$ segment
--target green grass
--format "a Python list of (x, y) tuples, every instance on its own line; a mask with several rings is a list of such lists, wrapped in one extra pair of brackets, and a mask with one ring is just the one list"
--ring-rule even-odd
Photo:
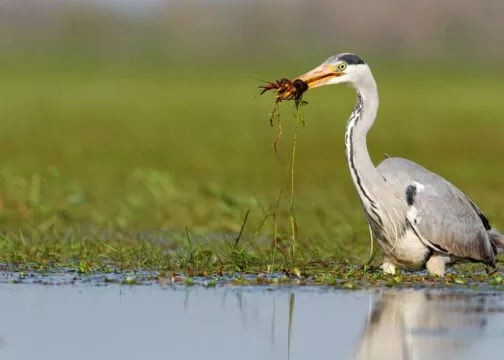
[[(362, 264), (366, 261), (369, 244), (368, 230), (345, 163), (343, 136), (346, 119), (356, 101), (353, 91), (343, 86), (318, 89), (305, 95), (309, 105), (303, 108), (306, 125), (298, 130), (296, 157), (295, 213), (298, 229), (295, 260), (288, 255), (289, 227), (289, 192), (284, 193), (277, 219), (279, 239), (277, 249), (272, 249), (273, 224), (270, 218), (261, 225), (269, 208), (275, 203), (285, 176), (295, 120), (293, 104), (281, 105), (284, 135), (280, 143), (280, 161), (276, 160), (272, 145), (277, 133), (269, 127), (268, 116), (273, 107), (272, 95), (257, 96), (258, 77), (270, 80), (297, 75), (317, 65), (318, 59), (311, 63), (290, 64), (286, 69), (249, 64), (242, 68), (235, 66), (150, 67), (143, 65), (116, 67), (43, 66), (32, 68), (12, 65), (0, 67), (0, 230), (0, 261), (15, 264), (33, 264), (33, 268), (61, 265), (93, 270), (112, 265), (127, 269), (131, 268), (188, 271), (260, 271), (297, 267), (303, 269)], [(504, 230), (503, 187), (504, 79), (503, 70), (436, 67), (420, 64), (398, 68), (383, 63), (373, 67), (381, 95), (381, 106), (377, 122), (369, 136), (369, 149), (376, 164), (384, 158), (383, 154), (407, 157), (450, 179), (478, 203), (496, 227)], [(235, 240), (249, 211), (242, 238)]]

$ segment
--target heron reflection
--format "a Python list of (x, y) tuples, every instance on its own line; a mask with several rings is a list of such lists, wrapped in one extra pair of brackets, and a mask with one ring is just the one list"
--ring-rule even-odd
[(410, 291), (391, 291), (384, 293), (376, 303), (369, 317), (363, 333), (359, 341), (355, 352), (351, 359), (360, 360), (370, 359), (377, 360), (384, 359), (389, 360), (444, 359), (461, 353), (479, 337), (484, 334), (491, 305), (488, 298), (478, 294), (458, 293), (445, 294), (432, 292)]

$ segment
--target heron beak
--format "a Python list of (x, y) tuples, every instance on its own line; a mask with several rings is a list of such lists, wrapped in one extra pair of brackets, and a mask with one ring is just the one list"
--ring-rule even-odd
[(305, 74), (297, 78), (298, 79), (304, 81), (308, 85), (308, 89), (310, 89), (325, 85), (330, 78), (335, 77), (341, 76), (345, 73), (336, 71), (335, 67), (332, 65), (323, 64)]
[(323, 64), (308, 72), (307, 73), (296, 78), (287, 85), (277, 90), (277, 102), (284, 100), (300, 99), (304, 92), (310, 89), (325, 85), (331, 78), (344, 75), (345, 73), (340, 71), (336, 71), (334, 65)]
[(296, 78), (292, 81), (287, 81), (271, 88), (276, 88), (277, 94), (277, 102), (285, 100), (300, 99), (303, 93), (312, 88), (313, 88), (325, 85), (331, 78), (344, 75), (344, 72), (337, 71), (334, 65), (323, 64), (309, 72)]

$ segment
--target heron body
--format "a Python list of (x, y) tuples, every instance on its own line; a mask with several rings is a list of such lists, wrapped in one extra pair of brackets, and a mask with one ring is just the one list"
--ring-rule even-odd
[(309, 89), (325, 85), (344, 83), (351, 85), (357, 91), (357, 101), (355, 107), (348, 120), (345, 133), (345, 144), (346, 156), (351, 176), (368, 222), (372, 238), (376, 240), (384, 252), (383, 271), (390, 273), (395, 273), (396, 268), (415, 269), (426, 267), (430, 274), (444, 275), (445, 265), (461, 259), (481, 261), (490, 266), (495, 266), (496, 256), (504, 244), (504, 236), (491, 227), (490, 223), (473, 201), (455, 186), (442, 177), (407, 159), (388, 157), (375, 168), (367, 150), (366, 135), (373, 124), (378, 110), (379, 102), (377, 86), (369, 66), (356, 55), (346, 53), (331, 57), (318, 67), (299, 78), (307, 83)]

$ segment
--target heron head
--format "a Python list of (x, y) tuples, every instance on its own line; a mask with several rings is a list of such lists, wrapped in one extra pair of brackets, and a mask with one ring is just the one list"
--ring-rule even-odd
[(346, 53), (341, 54), (330, 57), (319, 66), (296, 79), (304, 81), (307, 85), (307, 90), (310, 89), (326, 85), (346, 83), (354, 87), (358, 87), (364, 81), (369, 78), (370, 70), (363, 60), (354, 54)]

